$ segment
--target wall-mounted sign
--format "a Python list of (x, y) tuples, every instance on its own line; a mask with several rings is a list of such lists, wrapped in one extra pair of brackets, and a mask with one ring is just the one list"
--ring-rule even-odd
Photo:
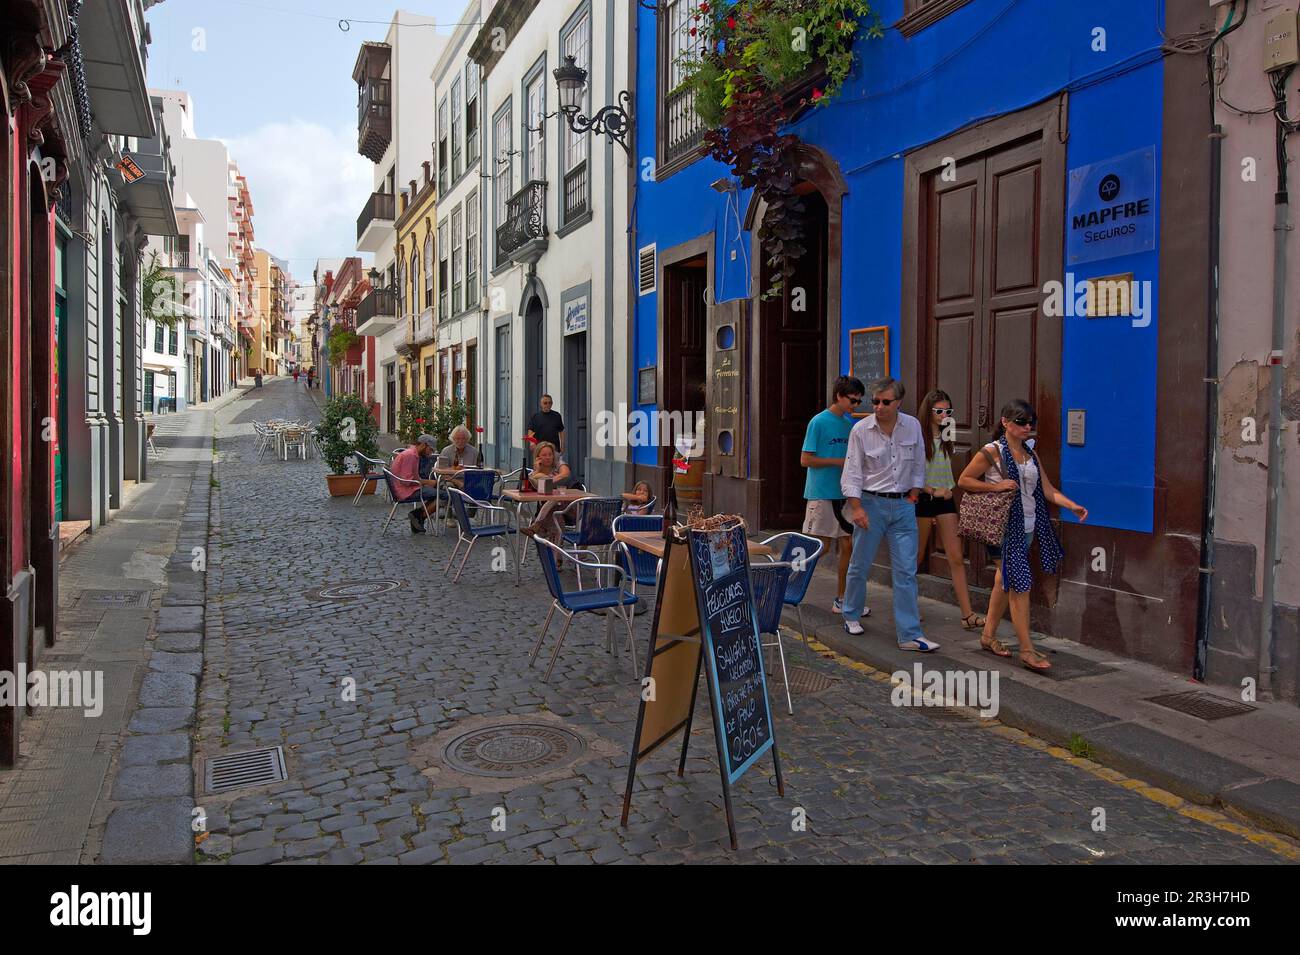
[(121, 160), (116, 164), (116, 168), (122, 173), (125, 183), (129, 184), (138, 180), (144, 176), (144, 172), (130, 156), (124, 153)]
[(871, 384), (889, 375), (889, 330), (887, 326), (876, 326), (850, 330), (850, 375), (861, 380), (866, 387), (870, 388)]
[(1066, 217), (1067, 237), (1066, 250), (1068, 264), (1073, 264), (1153, 250), (1155, 246), (1156, 225), (1155, 204), (1155, 147), (1146, 148), (1076, 168), (1070, 171)]
[(657, 404), (657, 366), (652, 365), (638, 369), (638, 404)]
[(588, 298), (586, 294), (566, 302), (563, 308), (563, 319), (564, 335), (569, 335), (586, 331), (588, 326)]

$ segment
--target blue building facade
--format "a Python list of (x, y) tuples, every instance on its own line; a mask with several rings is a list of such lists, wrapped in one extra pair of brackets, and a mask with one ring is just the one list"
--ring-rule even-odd
[[(797, 110), (790, 128), (801, 138), (801, 193), (807, 206), (808, 248), (781, 298), (763, 300), (769, 277), (756, 238), (764, 204), (696, 146), (700, 130), (672, 88), (672, 50), (680, 46), (686, 5), (670, 3), (638, 13), (636, 155), (655, 158), (654, 174), (638, 182), (631, 238), (638, 265), (632, 336), (637, 376), (633, 400), (641, 411), (704, 411), (705, 510), (743, 513), (752, 528), (796, 527), (802, 515), (801, 443), (807, 420), (826, 405), (835, 375), (884, 371), (904, 381), (909, 414), (930, 387), (950, 392), (959, 418), (958, 466), (991, 435), (1005, 400), (1026, 397), (1039, 411), (1039, 452), (1059, 487), (1090, 510), (1086, 527), (1062, 515), (1068, 562), (1054, 608), (1037, 596), (1034, 625), (1182, 671), (1191, 668), (1197, 647), (1197, 573), (1204, 498), (1204, 389), (1208, 160), (1203, 58), (1165, 53), (1162, 35), (1194, 28), (1206, 10), (1166, 10), (1164, 0), (1096, 0), (1087, 4), (1010, 0), (917, 4), (912, 0), (879, 0), (883, 38), (858, 40), (855, 73), (829, 104)], [(633, 448), (634, 472), (663, 486), (672, 465), (666, 448)], [(993, 570), (981, 548), (967, 553), (977, 585), (990, 586)], [(1110, 314), (1090, 315), (1085, 293), (1098, 279), (1097, 302), (1118, 294)], [(937, 577), (922, 587), (938, 597), (950, 591)]]

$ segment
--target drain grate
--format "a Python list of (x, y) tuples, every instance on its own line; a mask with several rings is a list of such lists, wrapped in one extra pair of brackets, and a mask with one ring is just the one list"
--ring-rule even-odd
[(219, 756), (205, 760), (204, 771), (204, 784), (206, 793), (217, 793), (274, 782), (287, 779), (282, 746), (267, 748)]
[(1194, 690), (1185, 692), (1148, 698), (1148, 701), (1185, 714), (1209, 721), (1240, 715), (1254, 711), (1257, 707), (1245, 703), (1226, 699), (1201, 691)]
[(305, 591), (304, 595), (311, 599), (343, 601), (375, 596), (393, 591), (401, 587), (403, 582), (390, 579), (379, 579), (376, 580), (350, 581)]
[(805, 695), (814, 694), (826, 690), (835, 684), (835, 679), (821, 672), (803, 667), (794, 666), (788, 668), (788, 674), (792, 695)]
[(151, 594), (150, 590), (86, 590), (81, 593), (78, 602), (78, 606), (89, 606), (115, 608), (142, 608), (148, 606)]

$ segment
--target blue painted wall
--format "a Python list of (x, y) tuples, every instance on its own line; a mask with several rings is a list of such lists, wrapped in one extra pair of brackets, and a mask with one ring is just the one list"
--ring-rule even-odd
[[(904, 154), (982, 120), (1019, 110), (1069, 91), (1068, 169), (1145, 147), (1157, 148), (1157, 224), (1163, 71), (1159, 50), (1164, 0), (975, 0), (910, 39), (889, 28), (883, 39), (860, 42), (858, 68), (838, 97), (793, 126), (802, 139), (827, 151), (839, 164), (850, 189), (844, 201), (841, 365), (847, 371), (847, 329), (880, 323), (891, 326), (891, 368), (899, 367)], [(1061, 408), (1088, 408), (1086, 446), (1061, 448), (1060, 487), (1090, 510), (1089, 524), (1144, 531), (1152, 530), (1155, 439), (1155, 394), (1159, 246), (1153, 251), (1063, 268), (1078, 278), (1129, 272), (1152, 288), (1151, 324), (1137, 329), (1127, 317), (1096, 320), (1065, 316), (1063, 334)], [(714, 294), (718, 302), (750, 295), (750, 236), (739, 228), (750, 194), (728, 200), (708, 187), (730, 170), (706, 157), (662, 182), (638, 181), (634, 249), (653, 243), (662, 250), (712, 231), (716, 234)], [(655, 15), (642, 9), (638, 29), (637, 103), (657, 103)], [(636, 301), (635, 345), (638, 368), (657, 362), (657, 297), (651, 293)], [(636, 119), (637, 155), (655, 156), (655, 110), (641, 109)], [(885, 25), (902, 15), (903, 0), (881, 0), (876, 6)], [(632, 458), (639, 464), (655, 464), (656, 448), (636, 448)], [(1096, 28), (1105, 30), (1105, 51), (1093, 50)]]

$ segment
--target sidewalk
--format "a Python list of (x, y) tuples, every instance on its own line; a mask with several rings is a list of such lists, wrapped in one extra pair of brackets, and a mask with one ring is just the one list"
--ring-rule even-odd
[(194, 704), (181, 705), (183, 696), (194, 694), (201, 661), (195, 634), (157, 632), (173, 620), (203, 612), (203, 574), (194, 570), (196, 548), (206, 547), (212, 458), (212, 411), (240, 398), (238, 389), (205, 407), (159, 417), (154, 440), (163, 456), (149, 459), (149, 481), (132, 486), (111, 520), (61, 556), (58, 641), (40, 657), (41, 666), (51, 671), (87, 673), (102, 680), (102, 712), (91, 716), (82, 708), (37, 708), (23, 725), (18, 766), (0, 773), (0, 863), (185, 862), (193, 859), (191, 742), (187, 727), (193, 722)]
[[(896, 649), (890, 589), (873, 581), (867, 586), (871, 616), (861, 620), (867, 634), (858, 638), (845, 633), (840, 616), (829, 612), (836, 588), (834, 564), (823, 556), (803, 606), (804, 621), (815, 638), (835, 652), (889, 673), (923, 664), (926, 670), (997, 670), (1000, 674), (1000, 721), (1081, 754), (1084, 749), (1097, 762), (1157, 785), (1197, 804), (1230, 810), (1260, 826), (1300, 839), (1300, 708), (1287, 702), (1254, 703), (1254, 711), (1207, 721), (1152, 702), (1153, 697), (1196, 691), (1219, 701), (1240, 702), (1229, 689), (1207, 686), (1169, 672), (1064, 639), (1035, 634), (1035, 641), (1054, 663), (1050, 676), (1029, 672), (1015, 658), (999, 659), (979, 648), (979, 632), (962, 631), (957, 606), (921, 597), (925, 633), (941, 645), (941, 650), (925, 655)], [(1005, 645), (1016, 647), (1008, 616), (998, 632)], [(798, 631), (797, 617), (788, 609), (783, 621), (792, 635)], [(973, 590), (973, 603), (981, 612), (987, 604), (987, 595)], [(792, 636), (787, 638), (787, 654), (800, 658)]]

